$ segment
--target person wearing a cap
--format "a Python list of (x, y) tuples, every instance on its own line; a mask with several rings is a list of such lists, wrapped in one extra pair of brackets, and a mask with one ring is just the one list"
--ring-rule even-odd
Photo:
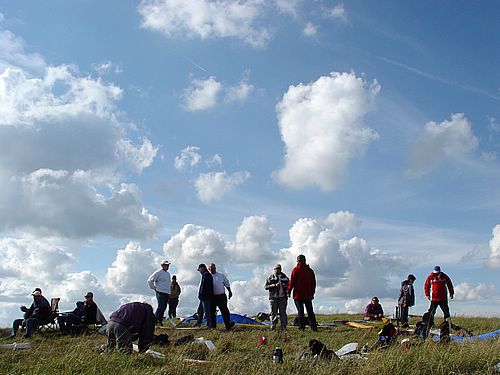
[(163, 321), (163, 317), (166, 309), (168, 305), (169, 296), (171, 289), (171, 277), (168, 271), (170, 263), (166, 260), (161, 262), (161, 268), (154, 272), (148, 279), (148, 283), (149, 287), (155, 291), (158, 306), (155, 313), (157, 324), (161, 326)]
[(171, 285), (171, 289), (169, 297), (168, 306), (168, 317), (171, 318), (176, 318), (176, 309), (178, 305), (179, 301), (179, 296), (181, 293), (181, 289), (179, 284), (178, 284), (176, 275), (173, 275), (172, 278)]
[(288, 285), (287, 294), (289, 298), (293, 291), (294, 302), (298, 312), (298, 321), (300, 330), (305, 330), (305, 325), (304, 306), (306, 309), (312, 331), (317, 331), (317, 324), (313, 308), (312, 301), (314, 297), (316, 286), (316, 281), (314, 271), (307, 265), (305, 256), (301, 254), (297, 258), (297, 266), (292, 270), (289, 284)]
[(282, 272), (282, 268), (280, 264), (276, 264), (274, 268), (274, 272), (266, 278), (265, 288), (269, 293), (269, 298), (271, 310), (271, 329), (276, 329), (278, 318), (279, 317), (281, 329), (286, 330), (288, 320), (286, 311), (288, 298), (287, 294), (287, 290), (289, 282), (287, 275)]
[(454, 290), (452, 282), (448, 275), (441, 271), (441, 267), (437, 265), (434, 268), (432, 272), (427, 278), (424, 285), (424, 292), (427, 299), (431, 301), (429, 310), (433, 316), (439, 306), (443, 312), (445, 320), (451, 317), (450, 316), (448, 302), (448, 292), (451, 300), (454, 296)]
[[(212, 328), (216, 328), (216, 310), (218, 307), (223, 319), (227, 331), (231, 330), (235, 323), (230, 320), (230, 312), (228, 308), (228, 299), (232, 298), (232, 293), (229, 281), (225, 274), (218, 272), (214, 263), (209, 264), (209, 270), (211, 275), (213, 279), (213, 301), (211, 304), (211, 310)], [(228, 291), (228, 296), (224, 293), (226, 288)]]
[(364, 319), (367, 320), (381, 320), (384, 316), (383, 308), (379, 302), (379, 301), (378, 297), (374, 296), (371, 300), (371, 301), (365, 308)]
[(398, 299), (399, 315), (401, 323), (403, 328), (408, 328), (408, 324), (409, 308), (415, 304), (415, 297), (413, 284), (416, 278), (413, 274), (409, 274), (406, 280), (402, 281), (401, 284), (400, 291)]
[(30, 338), (33, 332), (40, 326), (47, 324), (51, 319), (51, 314), (50, 305), (47, 300), (43, 296), (38, 287), (32, 294), (33, 298), (33, 302), (29, 308), (24, 305), (20, 307), (21, 311), (24, 312), (24, 319), (18, 319), (14, 320), (12, 328), (11, 337), (15, 337), (18, 330), (21, 325), (24, 325), (26, 329), (24, 337), (26, 338)]
[[(207, 328), (214, 328), (212, 323), (211, 314), (211, 306), (213, 303), (214, 293), (214, 289), (213, 278), (207, 268), (205, 264), (199, 264), (197, 271), (201, 273), (201, 279), (199, 287), (198, 296), (200, 304), (203, 308), (203, 310), (207, 324)], [(201, 309), (198, 309), (199, 314), (200, 315)], [(199, 320), (202, 317), (199, 315)]]
[(58, 324), (62, 334), (74, 334), (81, 333), (84, 328), (90, 325), (98, 323), (97, 318), (98, 305), (93, 301), (93, 292), (87, 292), (84, 297), (86, 301), (80, 301), (76, 302), (76, 308), (72, 312), (60, 314), (57, 318)]

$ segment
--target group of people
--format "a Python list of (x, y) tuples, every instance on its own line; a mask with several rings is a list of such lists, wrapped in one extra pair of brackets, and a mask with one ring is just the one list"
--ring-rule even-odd
[[(443, 312), (445, 321), (450, 318), (450, 314), (448, 302), (448, 294), (451, 300), (454, 298), (454, 288), (450, 277), (441, 271), (441, 267), (437, 265), (426, 279), (424, 286), (424, 293), (427, 299), (431, 302), (428, 311), (432, 317), (439, 306)], [(415, 294), (413, 284), (417, 278), (412, 274), (408, 274), (406, 280), (402, 280), (398, 300), (398, 309), (397, 318), (402, 324), (402, 328), (407, 328), (409, 319), (409, 308), (415, 304)], [(366, 307), (364, 316), (365, 320), (381, 320), (384, 316), (383, 309), (379, 302), (379, 299), (375, 296)]]
[[(132, 353), (132, 340), (139, 338), (139, 351), (144, 351), (153, 343), (155, 325), (162, 325), (166, 309), (169, 305), (168, 318), (176, 317), (176, 309), (181, 291), (175, 275), (171, 277), (168, 271), (170, 265), (169, 261), (163, 261), (160, 268), (147, 279), (149, 287), (154, 290), (158, 304), (155, 312), (150, 304), (143, 302), (133, 302), (125, 304), (110, 315), (106, 332), (108, 337), (107, 352), (116, 348), (125, 353)], [(264, 287), (268, 291), (271, 311), (271, 329), (277, 329), (279, 320), (281, 330), (285, 330), (288, 324), (287, 309), (288, 298), (292, 297), (297, 310), (297, 318), (299, 329), (303, 331), (308, 323), (313, 331), (317, 331), (317, 323), (312, 302), (314, 298), (316, 287), (315, 273), (306, 262), (306, 257), (301, 254), (296, 258), (296, 265), (292, 270), (290, 278), (283, 272), (280, 264), (275, 265), (274, 272), (267, 277)], [(235, 324), (230, 319), (230, 313), (227, 305), (232, 293), (228, 278), (223, 273), (217, 272), (216, 264), (212, 263), (208, 267), (202, 262), (197, 269), (201, 276), (198, 292), (199, 301), (197, 326), (201, 326), (203, 317), (206, 321), (207, 328), (216, 328), (216, 313), (217, 307), (222, 315), (226, 330), (231, 330)], [(85, 301), (76, 302), (77, 307), (71, 312), (61, 314), (56, 317), (62, 333), (79, 333), (81, 328), (93, 324), (106, 322), (93, 299), (93, 292), (88, 292), (85, 296)], [(424, 293), (431, 302), (429, 313), (434, 315), (438, 306), (443, 310), (445, 321), (450, 315), (447, 297), (453, 299), (454, 293), (453, 285), (449, 276), (442, 272), (440, 266), (435, 266), (433, 271), (427, 278), (424, 285)], [(17, 319), (13, 322), (12, 337), (15, 336), (20, 326), (25, 326), (25, 337), (29, 338), (37, 327), (47, 324), (52, 319), (50, 305), (42, 294), (39, 287), (32, 292), (33, 302), (30, 307), (20, 306), (24, 314), (24, 319)], [(415, 295), (413, 285), (416, 277), (412, 273), (402, 282), (398, 300), (399, 318), (404, 328), (408, 326), (409, 308), (415, 304)], [(385, 315), (377, 297), (373, 297), (365, 309), (365, 318), (369, 320), (379, 320)], [(307, 313), (307, 321), (304, 312), (304, 307)]]

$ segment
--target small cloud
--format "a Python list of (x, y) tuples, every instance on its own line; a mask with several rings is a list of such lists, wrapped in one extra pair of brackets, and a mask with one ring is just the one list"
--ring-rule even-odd
[(308, 22), (305, 26), (303, 30), (303, 34), (306, 36), (311, 37), (316, 35), (318, 27), (312, 23), (310, 22)]
[(493, 228), (492, 233), (493, 236), (489, 243), (490, 251), (491, 252), (489, 257), (488, 264), (491, 268), (500, 268), (500, 223)]
[(195, 183), (195, 189), (196, 187), (198, 197), (200, 201), (206, 204), (214, 200), (220, 200), (227, 193), (232, 190), (237, 186), (243, 184), (246, 180), (250, 178), (250, 173), (247, 171), (243, 171), (237, 172), (231, 175), (224, 171), (222, 172), (201, 173)]
[(218, 166), (222, 165), (222, 158), (219, 154), (215, 154), (210, 158), (204, 161), (209, 168), (216, 166)]
[(198, 152), (200, 148), (196, 146), (188, 146), (183, 149), (179, 155), (175, 157), (174, 166), (177, 170), (184, 170), (188, 168), (192, 168), (196, 166), (201, 161), (202, 157)]
[(340, 3), (330, 10), (329, 15), (332, 18), (337, 19), (343, 22), (347, 22), (348, 20), (347, 12), (345, 11), (344, 4)]
[(300, 0), (276, 0), (276, 6), (281, 13), (289, 15), (293, 17), (297, 17), (297, 11), (299, 4)]
[(231, 86), (226, 89), (225, 100), (226, 103), (240, 102), (241, 103), (247, 100), (252, 91), (254, 90), (254, 86), (250, 84), (244, 79), (236, 86)]
[(496, 152), (482, 152), (481, 154), (481, 158), (486, 161), (495, 161), (497, 158)]
[(117, 64), (112, 63), (112, 62), (108, 60), (100, 63), (96, 63), (92, 64), (92, 67), (98, 74), (103, 75), (111, 72), (117, 74), (119, 74), (123, 72), (123, 70), (121, 66)]
[(488, 300), (493, 294), (494, 296), (495, 286), (493, 285), (487, 285), (483, 283), (478, 284), (475, 288), (468, 283), (464, 282), (455, 286), (455, 299), (458, 301), (473, 301)]
[(184, 90), (183, 96), (185, 109), (190, 112), (210, 109), (216, 106), (219, 94), (222, 88), (222, 84), (217, 81), (215, 77), (211, 76), (205, 80), (198, 80), (196, 79), (192, 80), (191, 86)]

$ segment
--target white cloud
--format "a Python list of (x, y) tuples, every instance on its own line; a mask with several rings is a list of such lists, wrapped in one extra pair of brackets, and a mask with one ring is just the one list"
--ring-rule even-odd
[(329, 16), (332, 18), (337, 19), (343, 22), (347, 22), (348, 20), (348, 16), (343, 3), (339, 3), (329, 11)]
[(206, 160), (205, 161), (205, 162), (208, 168), (222, 165), (223, 161), (221, 156), (219, 154), (215, 154), (210, 158)]
[(297, 189), (315, 185), (324, 190), (332, 190), (341, 182), (350, 159), (362, 156), (368, 143), (377, 138), (376, 132), (363, 124), (363, 116), (373, 107), (373, 102), (381, 88), (375, 80), (370, 86), (363, 79), (356, 77), (354, 73), (331, 73), (331, 75), (321, 77), (316, 81), (306, 85), (302, 84), (290, 87), (276, 107), (282, 140), (285, 144), (285, 166), (273, 175), (280, 183)]
[(488, 264), (490, 267), (495, 268), (500, 268), (500, 224), (494, 227), (492, 231), (492, 236), (493, 236), (489, 243), (489, 245), (491, 253), (489, 257)]
[(136, 146), (128, 139), (120, 139), (117, 143), (117, 149), (118, 155), (122, 157), (123, 162), (127, 164), (130, 168), (132, 170), (137, 173), (141, 173), (147, 167), (151, 166), (157, 154), (158, 147), (154, 146), (148, 138), (142, 138), (142, 144)]
[(333, 230), (338, 233), (341, 238), (344, 238), (351, 233), (354, 229), (358, 228), (360, 224), (359, 220), (356, 215), (350, 212), (346, 211), (339, 211), (334, 213), (329, 214), (325, 222), (328, 224), (332, 225)]
[(184, 108), (188, 111), (197, 111), (210, 109), (216, 106), (219, 94), (222, 88), (222, 84), (215, 79), (216, 78), (212, 76), (205, 80), (198, 80), (196, 79), (192, 80), (191, 86), (183, 92)]
[(137, 8), (142, 17), (142, 27), (162, 32), (166, 36), (170, 38), (179, 37), (184, 37), (205, 39), (214, 38), (234, 38), (239, 39), (256, 48), (264, 47), (271, 37), (268, 29), (255, 25), (265, 6), (265, 0), (193, 0), (189, 1), (181, 0), (143, 0)]
[(198, 152), (200, 148), (196, 146), (188, 146), (182, 150), (179, 155), (175, 157), (174, 165), (177, 170), (182, 170), (195, 167), (201, 161), (202, 157)]
[(476, 149), (478, 145), (478, 141), (473, 133), (469, 122), (462, 113), (456, 113), (451, 115), (451, 120), (438, 123), (432, 121), (427, 123), (422, 132), (417, 139), (410, 156), (408, 172), (410, 175), (419, 176), (426, 174), (436, 167), (440, 162), (446, 159), (457, 160)]
[[(264, 288), (266, 278), (272, 273), (272, 267), (268, 268), (262, 267), (258, 267), (254, 269), (253, 268), (252, 277), (247, 280), (240, 280), (232, 281), (231, 286), (233, 293), (233, 298), (229, 302), (229, 308), (233, 311), (244, 314), (250, 313), (255, 314), (259, 312), (269, 312), (270, 309), (269, 304), (268, 293)], [(294, 304), (289, 299), (289, 306)]]
[(148, 277), (159, 267), (159, 254), (155, 254), (149, 249), (143, 249), (138, 242), (129, 242), (124, 249), (118, 250), (116, 258), (112, 265), (108, 268), (106, 276), (106, 286), (109, 291), (119, 294), (150, 294), (150, 290), (147, 281)]
[(100, 63), (96, 63), (92, 64), (92, 67), (98, 74), (103, 75), (112, 72), (116, 74), (119, 74), (123, 72), (123, 68), (119, 65), (108, 60)]
[(272, 251), (271, 246), (271, 242), (274, 232), (270, 227), (267, 218), (264, 216), (251, 216), (244, 218), (237, 231), (235, 241), (231, 248), (232, 257), (240, 264), (262, 264), (262, 259), (267, 259), (271, 264), (275, 255)]
[[(46, 64), (42, 56), (36, 53), (28, 53), (26, 50), (26, 45), (23, 39), (17, 36), (8, 30), (3, 29), (0, 25), (0, 71), (4, 71), (7, 67), (21, 67), (25, 69), (36, 71), (41, 71), (45, 69)], [(1, 21), (3, 20), (3, 15)]]
[(224, 171), (220, 172), (201, 173), (198, 177), (195, 183), (195, 187), (197, 191), (197, 195), (201, 202), (207, 204), (214, 200), (220, 200), (224, 195), (232, 190), (237, 186), (243, 184), (246, 180), (250, 178), (250, 173), (247, 171), (236, 172), (231, 175)]
[(228, 103), (238, 102), (242, 103), (246, 101), (254, 89), (254, 86), (248, 83), (245, 78), (236, 86), (231, 86), (225, 89), (225, 102)]
[(276, 5), (279, 11), (282, 13), (295, 17), (297, 16), (300, 0), (276, 0)]
[(460, 301), (475, 301), (488, 300), (494, 295), (495, 289), (495, 285), (488, 285), (481, 283), (474, 287), (467, 283), (466, 281), (455, 286), (454, 291), (455, 289), (455, 300)]
[(316, 35), (318, 27), (314, 24), (310, 22), (308, 22), (305, 26), (303, 30), (303, 34), (306, 36), (311, 37)]
[(364, 312), (365, 307), (367, 303), (365, 299), (357, 298), (359, 299), (353, 299), (349, 301), (346, 302), (344, 306), (345, 308), (347, 313), (352, 314), (356, 314)]

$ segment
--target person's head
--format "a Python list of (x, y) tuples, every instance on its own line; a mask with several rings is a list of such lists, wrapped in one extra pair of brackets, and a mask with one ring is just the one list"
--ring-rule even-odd
[(209, 270), (211, 274), (217, 273), (216, 272), (216, 265), (213, 263), (212, 262), (209, 266)]
[(41, 291), (37, 290), (33, 291), (32, 295), (34, 300), (37, 301), (41, 300), (42, 299), (42, 295)]
[(88, 304), (93, 302), (93, 293), (89, 291), (89, 292), (86, 293), (84, 297), (85, 298), (85, 302)]
[(416, 279), (416, 278), (413, 274), (409, 274), (407, 277), (408, 282), (412, 284), (413, 284), (413, 283)]
[(297, 263), (301, 263), (305, 264), (306, 263), (306, 259), (305, 255), (301, 254), (297, 256)]
[(172, 278), (172, 282), (176, 282), (177, 280), (176, 275), (173, 275)]
[(199, 264), (198, 269), (197, 269), (200, 273), (204, 273), (207, 272), (207, 268), (205, 264)]
[(42, 292), (41, 288), (38, 287), (34, 289), (33, 293), (37, 291), (39, 291), (41, 294)]
[(432, 272), (435, 274), (437, 274), (441, 272), (441, 269), (439, 265), (436, 265), (433, 270)]
[(167, 271), (169, 268), (170, 262), (169, 262), (166, 260), (165, 260), (161, 262), (161, 266), (164, 271)]
[(276, 264), (274, 268), (274, 272), (277, 276), (278, 275), (281, 273), (282, 268), (280, 264)]
[(378, 297), (374, 296), (371, 300), (371, 304), (378, 304), (379, 302), (379, 301)]

